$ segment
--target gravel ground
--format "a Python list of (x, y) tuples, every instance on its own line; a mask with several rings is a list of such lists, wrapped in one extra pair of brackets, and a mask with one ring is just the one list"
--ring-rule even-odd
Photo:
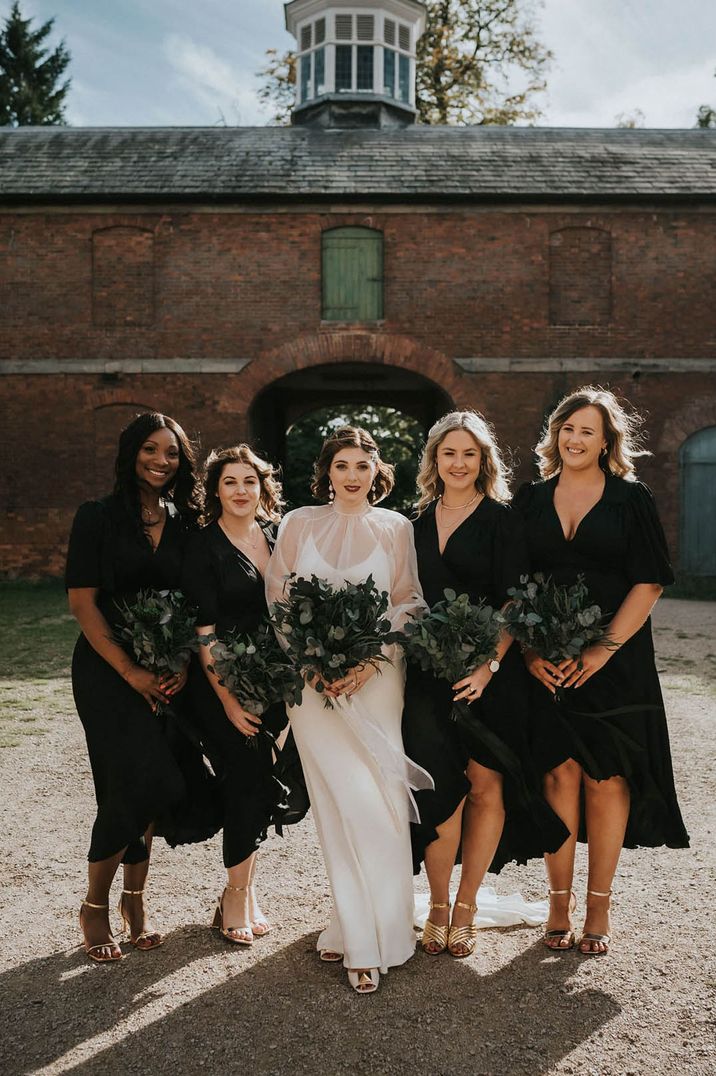
[[(211, 904), (223, 884), (219, 840), (174, 852), (157, 841), (150, 887), (154, 922), (166, 935), (166, 945), (152, 953), (139, 953), (126, 946), (127, 959), (114, 967), (90, 964), (78, 947), (77, 908), (84, 891), (84, 859), (92, 810), (91, 779), (67, 680), (32, 684), (34, 705), (45, 709), (44, 727), (0, 751), (1, 822), (6, 838), (0, 860), (4, 898), (0, 905), (0, 1070), (4, 1073), (225, 1073), (485, 1074), (609, 1076), (716, 1073), (714, 936), (709, 891), (714, 892), (716, 657), (716, 604), (662, 600), (657, 610), (657, 648), (667, 699), (678, 788), (693, 850), (625, 851), (615, 886), (613, 947), (607, 959), (547, 954), (536, 928), (481, 931), (477, 952), (464, 962), (422, 955), (385, 977), (376, 996), (356, 997), (339, 968), (319, 964), (313, 947), (328, 910), (328, 890), (312, 820), (265, 844), (258, 883), (275, 930), (248, 950), (227, 944), (207, 929)], [(541, 863), (487, 878), (504, 894), (519, 888), (530, 899), (545, 895)], [(575, 885), (582, 908), (585, 880), (582, 854)]]

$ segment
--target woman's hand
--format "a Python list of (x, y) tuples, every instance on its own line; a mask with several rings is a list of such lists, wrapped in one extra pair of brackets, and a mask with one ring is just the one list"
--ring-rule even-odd
[(160, 677), (141, 666), (133, 664), (123, 674), (125, 680), (133, 689), (143, 696), (153, 711), (155, 711), (158, 703), (168, 703), (168, 698), (161, 686)]
[(260, 718), (255, 715), (251, 714), (242, 708), (238, 700), (231, 696), (228, 700), (224, 702), (224, 708), (228, 719), (241, 733), (249, 739), (257, 735), (260, 730), (262, 722)]
[(185, 664), (180, 672), (171, 674), (167, 673), (163, 675), (160, 681), (160, 685), (161, 689), (167, 697), (171, 697), (181, 691), (186, 685), (188, 677), (188, 663)]
[(325, 692), (333, 697), (337, 697), (344, 693), (348, 699), (358, 691), (376, 674), (376, 670), (374, 666), (369, 664), (364, 664), (351, 668), (348, 672), (345, 677), (333, 682), (329, 685), (325, 685)]
[(485, 688), (492, 678), (493, 674), (490, 670), (487, 662), (474, 670), (471, 674), (452, 685), (452, 690), (456, 693), (454, 697), (454, 701), (465, 699), (470, 703), (481, 697)]
[(600, 645), (595, 645), (584, 650), (579, 659), (566, 659), (560, 663), (559, 668), (563, 677), (562, 686), (579, 688), (607, 663), (612, 654), (612, 650)]
[(528, 648), (524, 650), (523, 655), (528, 671), (554, 695), (557, 688), (563, 686), (563, 673), (560, 667), (542, 658), (533, 650)]

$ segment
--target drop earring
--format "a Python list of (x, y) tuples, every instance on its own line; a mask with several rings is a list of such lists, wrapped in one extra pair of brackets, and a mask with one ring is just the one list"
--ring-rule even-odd
[(334, 489), (331, 482), (329, 480), (328, 487), (328, 498), (329, 502), (333, 502), (335, 495)]

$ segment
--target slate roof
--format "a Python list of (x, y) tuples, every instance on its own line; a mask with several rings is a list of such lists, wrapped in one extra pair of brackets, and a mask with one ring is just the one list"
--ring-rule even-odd
[(672, 130), (586, 129), (413, 126), (405, 129), (326, 130), (313, 128), (36, 128), (0, 129), (0, 203), (223, 202), (365, 200), (450, 202), (461, 201), (716, 201), (716, 130)]

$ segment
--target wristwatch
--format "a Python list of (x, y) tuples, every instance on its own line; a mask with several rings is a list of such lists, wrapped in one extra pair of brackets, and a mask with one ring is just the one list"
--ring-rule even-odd
[(495, 658), (491, 660), (488, 664), (489, 671), (494, 674), (499, 671), (500, 667), (500, 661)]

